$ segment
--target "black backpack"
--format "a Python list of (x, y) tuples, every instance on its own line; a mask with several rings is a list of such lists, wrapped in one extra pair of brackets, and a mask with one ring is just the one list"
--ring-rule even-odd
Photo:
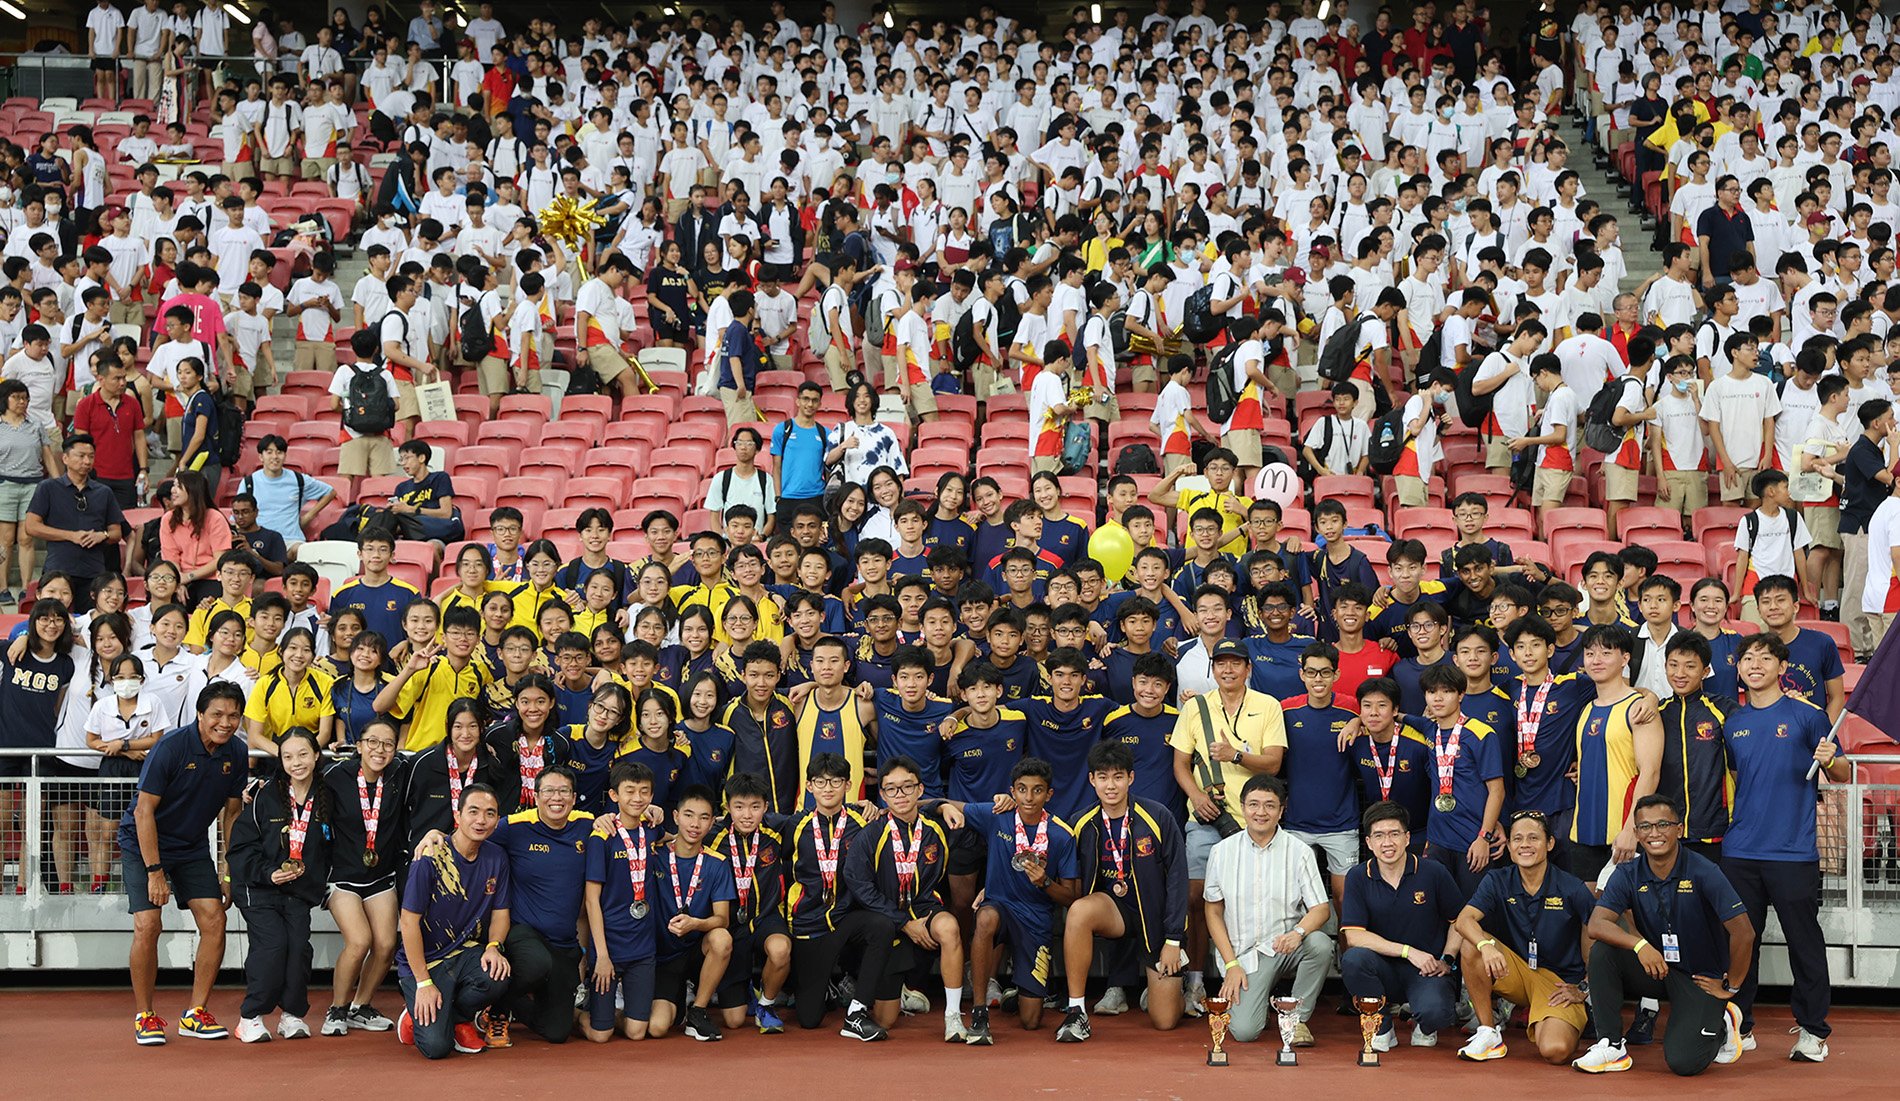
[(1439, 365), (1442, 359), (1442, 343), (1440, 330), (1435, 328), (1419, 350), (1414, 369), (1415, 379), (1413, 390), (1425, 389), (1432, 373)]
[(361, 362), (351, 365), (342, 414), (342, 424), (360, 437), (386, 434), (396, 423), (396, 403), (389, 395), (383, 367), (378, 363), (365, 367)]
[(1495, 392), (1478, 395), (1474, 387), (1476, 376), (1482, 364), (1482, 360), (1475, 360), (1455, 371), (1454, 404), (1460, 420), (1466, 427), (1481, 428), (1493, 412)]
[(1117, 363), (1123, 360), (1128, 356), (1129, 338), (1127, 327), (1129, 318), (1126, 308), (1116, 310), (1107, 320), (1112, 354)]
[(1118, 475), (1131, 475), (1138, 474), (1149, 475), (1162, 473), (1160, 464), (1152, 447), (1144, 443), (1134, 443), (1124, 446), (1118, 453), (1112, 472)]
[(1222, 329), (1224, 321), (1212, 311), (1213, 287), (1210, 283), (1192, 292), (1185, 301), (1181, 333), (1189, 341), (1196, 344), (1203, 344), (1213, 339)]
[(462, 312), (460, 326), (460, 339), (462, 358), (470, 362), (478, 362), (489, 355), (495, 348), (495, 343), (489, 327), (483, 320), (484, 312), (481, 307), (481, 299), (479, 295), (474, 304)]
[(1356, 344), (1363, 327), (1369, 322), (1382, 323), (1377, 316), (1368, 313), (1349, 321), (1333, 334), (1320, 352), (1317, 367), (1319, 377), (1330, 382), (1348, 381), (1351, 377), (1355, 363)]
[(953, 328), (950, 346), (951, 357), (954, 365), (961, 370), (968, 369), (976, 363), (982, 352), (974, 331), (973, 309), (964, 312)]
[(246, 416), (230, 397), (221, 392), (216, 402), (217, 427), (214, 445), (221, 467), (234, 468), (242, 458)]
[(1231, 366), (1239, 346), (1231, 343), (1222, 348), (1210, 363), (1206, 386), (1206, 402), (1208, 417), (1215, 422), (1224, 422), (1232, 416), (1239, 397), (1239, 390), (1235, 383)]
[(1021, 307), (1015, 300), (1012, 289), (1007, 286), (996, 304), (997, 319), (996, 326), (996, 338), (998, 351), (1003, 352), (1014, 345), (1021, 320)]
[(1389, 474), (1404, 451), (1405, 445), (1409, 442), (1403, 407), (1388, 412), (1375, 421), (1371, 431), (1368, 453), (1373, 470), (1381, 475)]
[(1613, 386), (1607, 384), (1596, 393), (1586, 411), (1581, 428), (1582, 443), (1589, 448), (1606, 453), (1615, 453), (1621, 446), (1625, 430), (1616, 426), (1613, 421), (1614, 411), (1627, 392), (1627, 384), (1634, 381), (1641, 385), (1641, 380), (1631, 376), (1625, 376)]

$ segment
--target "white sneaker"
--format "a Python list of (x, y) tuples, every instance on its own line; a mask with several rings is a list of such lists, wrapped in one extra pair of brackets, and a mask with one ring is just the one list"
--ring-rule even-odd
[(307, 1023), (301, 1018), (289, 1013), (282, 1013), (280, 1017), (277, 1030), (278, 1037), (286, 1039), (310, 1038), (311, 1032)]
[(1371, 1045), (1374, 1051), (1383, 1053), (1392, 1051), (1398, 1043), (1395, 1023), (1388, 1020), (1378, 1032), (1372, 1038)]
[[(1756, 1050), (1758, 1045), (1755, 1035), (1751, 1032), (1743, 1035), (1741, 1039), (1741, 1051), (1748, 1052)], [(1789, 1029), (1791, 1033), (1798, 1031), (1798, 1027), (1795, 1029)]]
[(1500, 1031), (1494, 1027), (1481, 1025), (1464, 1047), (1458, 1050), (1459, 1058), (1470, 1061), (1487, 1061), (1502, 1058), (1507, 1054), (1507, 1049)]
[(1824, 1062), (1829, 1053), (1827, 1041), (1797, 1026), (1793, 1031), (1798, 1037), (1790, 1052), (1789, 1060), (1816, 1063)]
[(239, 1020), (236, 1031), (237, 1038), (243, 1043), (256, 1043), (267, 1042), (271, 1039), (270, 1030), (260, 1017), (246, 1017)]
[(1627, 1071), (1631, 1068), (1632, 1062), (1623, 1043), (1600, 1038), (1593, 1047), (1571, 1062), (1574, 1068), (1589, 1073), (1601, 1073)]
[(1205, 1015), (1205, 1003), (1207, 992), (1204, 983), (1196, 982), (1186, 987), (1184, 997), (1184, 1012), (1188, 1017), (1199, 1018)]
[(949, 1043), (967, 1044), (969, 1040), (969, 1034), (962, 1019), (961, 1014), (956, 1015), (946, 1015), (944, 1019), (944, 1042)]
[(1102, 997), (1090, 1011), (1093, 1016), (1113, 1016), (1125, 1013), (1130, 1009), (1124, 990), (1118, 986), (1110, 986)]
[(1743, 1039), (1740, 1031), (1741, 1011), (1733, 1002), (1724, 1003), (1724, 1039), (1714, 1059), (1715, 1063), (1725, 1065), (1734, 1063), (1739, 1060), (1743, 1052)]
[(904, 1016), (921, 1014), (929, 1009), (929, 1001), (923, 994), (907, 987), (902, 988), (900, 998), (900, 1010)]
[(1410, 1046), (1427, 1048), (1438, 1046), (1438, 1034), (1434, 1032), (1428, 1032), (1415, 1024), (1410, 1040)]
[(988, 1008), (1000, 1008), (1003, 998), (1002, 989), (997, 979), (993, 978), (988, 981), (985, 996), (985, 1003)]

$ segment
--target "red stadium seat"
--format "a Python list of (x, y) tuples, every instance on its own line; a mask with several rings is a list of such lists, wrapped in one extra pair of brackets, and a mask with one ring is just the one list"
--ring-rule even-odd
[(622, 479), (607, 477), (581, 477), (572, 479), (561, 487), (562, 497), (565, 507), (602, 507), (611, 511), (625, 506), (628, 501), (628, 487)]
[(1617, 519), (1618, 538), (1623, 544), (1648, 543), (1658, 539), (1678, 541), (1682, 538), (1681, 514), (1676, 510), (1654, 507), (1626, 507), (1619, 511)]
[(1391, 519), (1393, 533), (1401, 538), (1417, 538), (1428, 532), (1439, 532), (1456, 536), (1455, 522), (1449, 510), (1419, 507), (1407, 508), (1396, 508)]
[(499, 420), (516, 420), (535, 425), (549, 423), (551, 415), (551, 404), (545, 396), (526, 394), (522, 395), (506, 395), (501, 398)]
[(1706, 551), (1698, 544), (1681, 540), (1669, 541), (1659, 541), (1650, 545), (1658, 557), (1657, 572), (1668, 575), (1678, 581), (1685, 592), (1707, 573)]
[(1545, 516), (1546, 538), (1554, 541), (1557, 533), (1572, 530), (1587, 531), (1601, 539), (1607, 537), (1606, 516), (1602, 509), (1560, 507), (1549, 511)]
[(479, 444), (494, 443), (518, 449), (527, 447), (536, 436), (538, 426), (522, 421), (485, 420), (476, 432), (475, 442)]

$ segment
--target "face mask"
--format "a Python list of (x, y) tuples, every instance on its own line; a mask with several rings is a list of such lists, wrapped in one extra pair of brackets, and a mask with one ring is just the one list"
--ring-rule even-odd
[(62, 205), (48, 202), (45, 206), (46, 215), (50, 218), (56, 218), (62, 213)]
[(115, 695), (121, 699), (131, 699), (137, 697), (142, 687), (142, 681), (138, 679), (124, 678), (112, 680), (112, 688)]
[(1453, 396), (1450, 392), (1437, 394), (1435, 400), (1438, 405), (1443, 406), (1449, 404)]
[(1680, 394), (1685, 394), (1689, 392), (1691, 387), (1691, 380), (1681, 379), (1671, 381), (1676, 392)]
[(0, 187), (0, 203), (11, 204), (14, 198), (14, 193), (12, 188), (8, 187)]

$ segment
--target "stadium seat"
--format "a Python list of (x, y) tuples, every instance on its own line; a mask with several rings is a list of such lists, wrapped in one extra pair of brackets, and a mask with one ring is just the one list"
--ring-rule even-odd
[(1680, 540), (1669, 541), (1659, 541), (1650, 545), (1658, 557), (1657, 572), (1668, 575), (1678, 581), (1685, 591), (1708, 572), (1706, 553), (1699, 544)]
[(1617, 519), (1617, 534), (1620, 542), (1626, 545), (1637, 543), (1647, 544), (1657, 540), (1680, 541), (1682, 537), (1681, 515), (1677, 510), (1654, 507), (1628, 507), (1619, 511)]
[(475, 442), (479, 444), (493, 443), (518, 449), (528, 446), (536, 436), (538, 426), (521, 421), (484, 420), (476, 433)]
[(1607, 537), (1606, 518), (1603, 510), (1594, 508), (1580, 508), (1560, 507), (1550, 510), (1545, 517), (1545, 538), (1553, 541), (1559, 532), (1574, 530), (1586, 531), (1600, 538)]
[(1738, 506), (1709, 505), (1695, 511), (1691, 521), (1691, 530), (1697, 542), (1703, 542), (1704, 533), (1714, 530), (1725, 530), (1732, 540), (1735, 530), (1749, 510)]
[(1831, 638), (1836, 644), (1843, 665), (1854, 663), (1856, 659), (1847, 624), (1818, 619), (1802, 619), (1795, 620), (1796, 627), (1814, 630)]
[(316, 540), (303, 543), (298, 549), (298, 561), (315, 569), (321, 579), (329, 584), (333, 590), (359, 574), (360, 568), (357, 545), (353, 542)]
[(504, 395), (501, 400), (499, 420), (518, 420), (534, 425), (548, 424), (551, 417), (551, 404), (546, 397), (540, 395), (522, 394), (524, 395)]
[(1429, 532), (1437, 532), (1456, 536), (1456, 526), (1450, 510), (1419, 507), (1396, 508), (1391, 519), (1393, 533), (1400, 538), (1418, 538)]
[(628, 504), (628, 485), (620, 479), (609, 477), (580, 477), (569, 480), (560, 488), (563, 507), (600, 507), (612, 511)]
[(1347, 505), (1349, 516), (1354, 509), (1363, 508), (1369, 510), (1374, 508), (1374, 485), (1371, 477), (1352, 475), (1322, 475), (1313, 478), (1311, 483), (1312, 497), (1315, 502), (1328, 499), (1336, 499)]

